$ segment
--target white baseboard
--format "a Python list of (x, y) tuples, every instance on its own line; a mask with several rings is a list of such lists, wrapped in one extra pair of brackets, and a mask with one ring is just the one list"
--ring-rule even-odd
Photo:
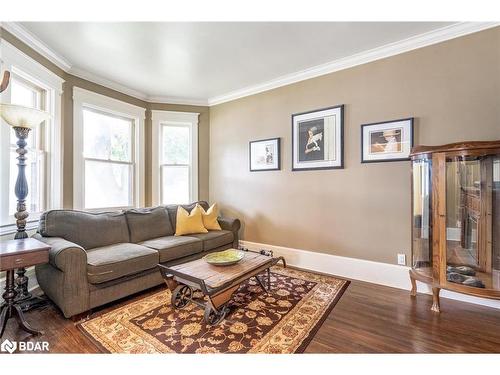
[[(273, 251), (275, 255), (284, 257), (287, 263), (292, 266), (338, 276), (406, 290), (411, 290), (411, 285), (409, 275), (409, 267), (333, 255), (309, 251), (265, 244), (241, 240), (240, 246), (253, 250), (259, 250), (264, 249)], [(500, 309), (500, 301), (476, 297), (457, 293), (445, 290), (441, 290), (441, 297)], [(417, 288), (419, 293), (431, 294), (431, 288), (426, 284), (417, 282)]]

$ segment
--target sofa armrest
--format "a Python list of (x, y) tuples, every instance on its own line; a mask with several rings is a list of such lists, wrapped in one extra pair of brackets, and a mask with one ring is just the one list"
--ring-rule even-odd
[(33, 237), (51, 246), (49, 253), (49, 263), (35, 266), (36, 273), (36, 277), (41, 288), (44, 292), (62, 311), (65, 317), (70, 317), (86, 311), (90, 309), (90, 293), (87, 278), (87, 253), (82, 247), (76, 244), (59, 237), (44, 237), (37, 233)]
[(231, 218), (219, 217), (218, 220), (219, 224), (223, 230), (228, 230), (237, 233), (241, 227), (241, 223), (239, 219), (235, 218)]
[(219, 224), (223, 230), (228, 230), (232, 232), (233, 234), (233, 240), (232, 247), (237, 249), (238, 247), (239, 249), (239, 234), (238, 232), (241, 226), (241, 223), (239, 219), (231, 218), (219, 217), (218, 220)]
[(59, 237), (44, 237), (37, 233), (32, 237), (51, 246), (49, 253), (49, 263), (61, 271), (66, 272), (74, 270), (75, 266), (83, 266), (86, 270), (87, 260), (87, 254), (83, 247)]

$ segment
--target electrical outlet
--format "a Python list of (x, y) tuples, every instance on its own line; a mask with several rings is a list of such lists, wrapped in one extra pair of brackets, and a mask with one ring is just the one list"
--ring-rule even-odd
[(404, 254), (397, 254), (398, 265), (406, 265), (406, 255)]

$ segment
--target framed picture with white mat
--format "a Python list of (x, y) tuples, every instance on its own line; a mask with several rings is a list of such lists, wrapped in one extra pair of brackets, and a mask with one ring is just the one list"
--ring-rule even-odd
[(402, 161), (410, 160), (409, 157), (413, 143), (413, 128), (414, 118), (401, 119), (377, 123), (365, 124), (361, 125), (361, 162), (364, 163)]
[(343, 159), (344, 155), (343, 146), (343, 119), (344, 105), (331, 107), (307, 112), (292, 114), (292, 171), (316, 170), (327, 169), (340, 169), (344, 167)]

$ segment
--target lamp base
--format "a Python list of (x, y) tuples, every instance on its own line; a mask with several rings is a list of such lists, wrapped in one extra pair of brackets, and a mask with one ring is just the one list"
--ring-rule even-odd
[(28, 238), (28, 235), (24, 229), (22, 230), (20, 230), (15, 234), (14, 239), (23, 239)]
[(17, 159), (18, 161), (18, 174), (15, 185), (15, 194), (17, 198), (17, 211), (14, 215), (15, 219), (16, 217), (17, 232), (14, 239), (23, 239), (28, 237), (28, 236), (25, 230), (27, 222), (27, 219), (29, 215), (26, 209), (26, 198), (28, 194), (28, 185), (25, 172), (26, 166), (26, 153), (28, 152), (26, 148), (27, 143), (26, 140), (30, 132), (30, 128), (18, 127), (14, 127), (15, 134), (18, 139), (16, 143), (18, 147), (16, 151), (18, 155)]
[(15, 300), (20, 301), (26, 300), (32, 297), (31, 293), (28, 290), (28, 286), (29, 278), (24, 274), (26, 274), (26, 270), (23, 266), (23, 268), (18, 268), (16, 274), (17, 276), (15, 280), (17, 296)]
[(19, 326), (26, 331), (32, 334), (39, 334), (43, 333), (43, 332), (33, 328), (26, 320), (23, 313), (21, 307), (15, 300), (17, 293), (14, 287), (14, 270), (7, 270), (6, 273), (5, 292), (2, 295), (5, 303), (0, 306), (0, 338), (3, 335), (7, 322), (11, 317), (15, 317), (18, 322)]
[(48, 298), (44, 296), (32, 296), (27, 299), (18, 302), (19, 305), (22, 311), (25, 312), (29, 311), (34, 309), (41, 308), (48, 306), (50, 302)]

